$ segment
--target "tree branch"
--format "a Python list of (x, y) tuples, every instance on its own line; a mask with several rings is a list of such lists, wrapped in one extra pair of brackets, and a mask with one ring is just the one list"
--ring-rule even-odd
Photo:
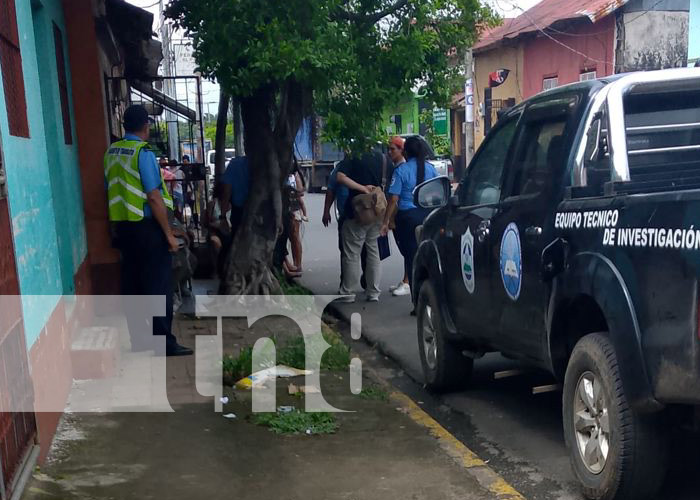
[(382, 19), (396, 12), (408, 4), (408, 0), (396, 0), (394, 3), (382, 10), (371, 14), (360, 14), (346, 11), (345, 9), (340, 8), (334, 16), (335, 18), (354, 22), (363, 25), (376, 23)]

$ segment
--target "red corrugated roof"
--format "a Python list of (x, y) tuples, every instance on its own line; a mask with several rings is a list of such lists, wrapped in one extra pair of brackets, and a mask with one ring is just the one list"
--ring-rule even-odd
[(587, 18), (594, 23), (598, 20), (610, 14), (628, 2), (628, 0), (594, 0), (584, 3), (579, 0), (542, 0), (542, 1), (517, 17), (504, 19), (503, 24), (497, 27), (483, 32), (479, 40), (474, 46), (475, 50), (486, 48), (504, 39), (513, 39), (523, 34), (537, 31), (548, 27), (558, 21), (580, 18)]

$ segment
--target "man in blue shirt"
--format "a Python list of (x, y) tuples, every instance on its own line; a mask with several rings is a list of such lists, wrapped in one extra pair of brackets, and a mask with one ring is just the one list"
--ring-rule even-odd
[(231, 233), (232, 237), (235, 235), (242, 221), (243, 209), (248, 196), (250, 185), (250, 180), (249, 163), (246, 156), (239, 156), (231, 159), (227, 167), (220, 180), (222, 186), (220, 202), (222, 216), (224, 218), (230, 207), (231, 213), (230, 217)]
[[(147, 111), (143, 106), (133, 105), (126, 109), (123, 120), (125, 135), (122, 144), (126, 141), (134, 141), (138, 151), (138, 174), (142, 190), (136, 199), (143, 199), (143, 207), (136, 207), (125, 202), (122, 195), (110, 200), (110, 219), (114, 221), (118, 247), (122, 255), (122, 293), (125, 297), (127, 319), (133, 351), (152, 350), (155, 346), (146, 327), (150, 321), (143, 322), (144, 316), (139, 313), (139, 296), (146, 295), (166, 296), (166, 317), (153, 317), (152, 324), (153, 335), (166, 336), (165, 353), (169, 356), (191, 355), (193, 351), (179, 344), (172, 332), (173, 300), (172, 277), (172, 252), (178, 251), (179, 243), (173, 234), (168, 221), (168, 212), (164, 199), (169, 198), (164, 191), (164, 185), (154, 153), (145, 145), (150, 135), (150, 125)], [(111, 172), (118, 156), (117, 148), (110, 148), (105, 156), (105, 164), (109, 167), (106, 173)], [(118, 206), (122, 201), (133, 212), (127, 216), (112, 208)], [(126, 185), (136, 176), (128, 178), (120, 174), (114, 180), (117, 184)], [(130, 193), (138, 192), (138, 187), (129, 184), (126, 188)], [(121, 172), (132, 171), (127, 164)], [(125, 147), (126, 152), (132, 151), (132, 159), (135, 151)], [(115, 189), (110, 184), (107, 189)]]
[(343, 243), (342, 240), (342, 230), (344, 219), (344, 212), (346, 203), (349, 196), (349, 189), (344, 185), (337, 182), (337, 175), (342, 165), (346, 160), (342, 160), (335, 165), (329, 176), (325, 198), (324, 209), (322, 220), (323, 225), (327, 228), (331, 220), (330, 209), (335, 201), (338, 218), (337, 222), (338, 226), (338, 243), (341, 259), (341, 283), (343, 278), (342, 269)]
[(335, 165), (329, 176), (325, 200), (322, 222), (325, 227), (327, 228), (331, 220), (330, 209), (334, 201), (337, 208), (339, 222), (339, 226), (342, 226), (342, 221), (344, 213), (344, 209), (349, 195), (349, 189), (345, 186), (337, 182), (337, 174), (344, 160)]

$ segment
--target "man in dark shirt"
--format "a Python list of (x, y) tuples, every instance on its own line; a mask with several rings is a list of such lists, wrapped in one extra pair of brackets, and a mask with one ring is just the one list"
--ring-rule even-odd
[(350, 302), (355, 302), (355, 291), (359, 288), (361, 271), (360, 256), (364, 244), (367, 254), (367, 259), (365, 272), (367, 301), (377, 302), (379, 298), (380, 260), (377, 242), (381, 223), (377, 221), (368, 225), (363, 225), (356, 221), (352, 203), (355, 196), (365, 193), (369, 193), (372, 187), (382, 185), (382, 173), (383, 157), (381, 153), (366, 153), (359, 157), (355, 157), (341, 164), (337, 176), (337, 182), (347, 187), (350, 191), (345, 206), (342, 233), (343, 244), (342, 267), (342, 281), (339, 294), (346, 296), (341, 301)]

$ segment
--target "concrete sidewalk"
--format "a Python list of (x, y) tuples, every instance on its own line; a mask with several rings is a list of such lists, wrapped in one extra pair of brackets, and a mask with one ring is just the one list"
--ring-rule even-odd
[[(497, 497), (483, 488), (477, 480), (443, 451), (440, 443), (403, 408), (397, 408), (397, 401), (384, 398), (361, 398), (348, 392), (348, 372), (323, 372), (321, 377), (324, 396), (335, 406), (353, 412), (337, 414), (338, 430), (330, 435), (278, 435), (251, 422), (250, 392), (227, 390), (230, 402), (224, 406), (223, 413), (235, 413), (236, 419), (228, 419), (214, 411), (213, 401), (202, 398), (201, 403), (173, 404), (174, 413), (115, 413), (65, 414), (46, 464), (36, 470), (23, 495), (24, 500), (155, 498), (179, 499), (206, 498), (330, 500), (491, 499)], [(242, 319), (227, 320), (224, 326), (224, 350), (233, 353), (261, 336), (299, 335), (290, 324), (278, 319), (274, 321), (258, 320), (252, 333)], [(167, 359), (168, 392), (172, 399), (183, 401), (194, 392), (194, 357)], [(194, 345), (194, 336), (214, 332), (214, 321), (179, 319), (176, 324), (179, 338), (185, 345)], [(287, 384), (286, 380), (278, 382), (277, 404), (303, 406), (303, 400), (287, 394)]]

